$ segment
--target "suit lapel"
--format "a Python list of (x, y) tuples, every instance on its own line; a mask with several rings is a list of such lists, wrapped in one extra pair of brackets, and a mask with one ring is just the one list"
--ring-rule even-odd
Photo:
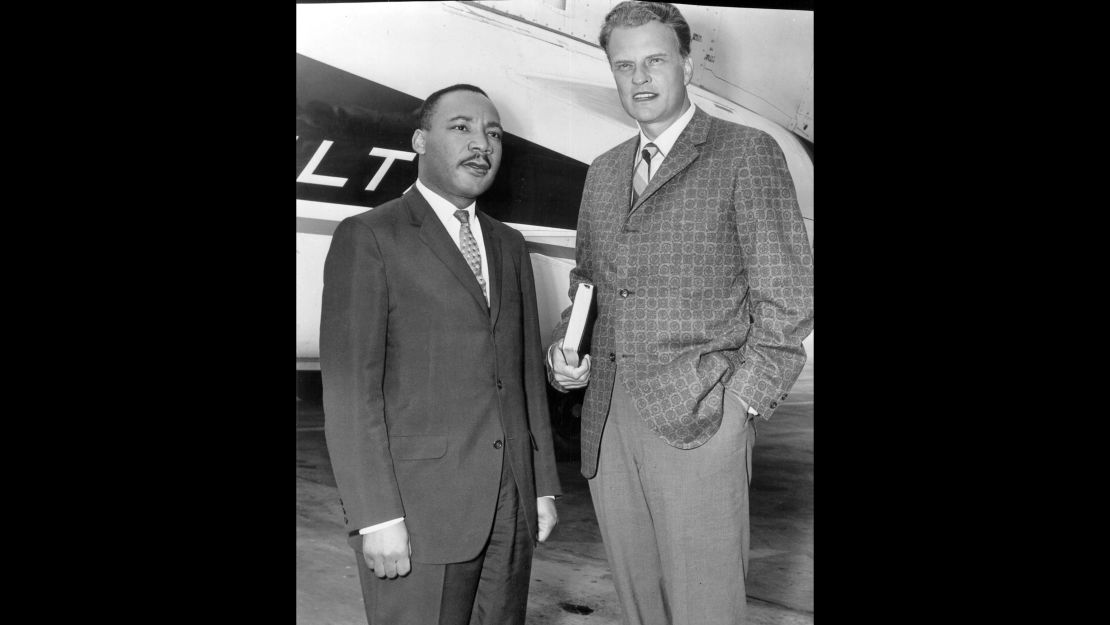
[[(488, 307), (480, 286), (464, 257), (430, 206), (419, 191), (414, 188), (403, 196), (405, 203), (409, 210), (413, 225), (420, 227), (419, 236), (424, 243), (450, 271), (480, 306), (483, 312), (488, 313)], [(487, 240), (487, 250), (490, 245)]]
[[(662, 166), (658, 172), (654, 175), (630, 212), (635, 211), (662, 186), (692, 164), (698, 157), (700, 153), (699, 146), (705, 142), (708, 135), (709, 116), (700, 109), (696, 109), (694, 115), (673, 146), (670, 153), (664, 158)], [(625, 171), (632, 171), (630, 163)], [(628, 177), (631, 187), (631, 172)]]
[(637, 135), (627, 142), (623, 149), (617, 151), (617, 159), (614, 163), (615, 172), (612, 178), (612, 183), (617, 189), (617, 196), (623, 198), (625, 207), (630, 206), (632, 195), (632, 179), (636, 153), (639, 142), (639, 136)]
[(486, 253), (485, 263), (487, 261), (489, 279), (490, 299), (489, 307), (490, 311), (491, 325), (496, 325), (500, 310), (502, 287), (502, 261), (500, 237), (495, 232), (489, 217), (476, 208), (476, 213), (482, 232)]

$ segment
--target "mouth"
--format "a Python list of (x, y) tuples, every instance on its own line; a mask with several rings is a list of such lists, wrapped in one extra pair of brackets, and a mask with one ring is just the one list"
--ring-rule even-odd
[(632, 100), (636, 102), (643, 102), (650, 101), (658, 97), (658, 93), (648, 92), (637, 92), (632, 95)]
[(487, 174), (490, 171), (491, 167), (488, 161), (484, 158), (479, 157), (462, 163), (462, 166), (470, 169), (474, 175), (483, 176)]

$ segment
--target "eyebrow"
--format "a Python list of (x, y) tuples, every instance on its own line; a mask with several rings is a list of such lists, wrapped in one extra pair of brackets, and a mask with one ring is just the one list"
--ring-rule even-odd
[[(473, 118), (468, 116), (462, 115), (458, 115), (453, 117), (448, 120), (448, 123), (460, 120), (468, 122), (473, 122)], [(499, 129), (503, 129), (500, 123), (496, 121), (491, 121), (486, 124), (487, 127), (495, 127)]]
[[(643, 58), (665, 57), (669, 57), (671, 53), (664, 51), (659, 51), (646, 54)], [(634, 62), (633, 59), (621, 58), (612, 58), (610, 61), (611, 65), (620, 62)]]

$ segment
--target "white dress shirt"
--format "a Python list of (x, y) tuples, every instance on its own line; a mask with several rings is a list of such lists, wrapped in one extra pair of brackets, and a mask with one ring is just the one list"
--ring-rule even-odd
[(670, 153), (675, 143), (694, 115), (696, 106), (691, 103), (690, 107), (669, 127), (661, 133), (656, 139), (652, 140), (645, 135), (641, 125), (640, 130), (640, 141), (633, 167), (634, 172), (642, 159), (643, 148), (649, 142), (654, 144), (660, 151), (650, 160), (649, 179), (657, 173), (666, 155)]
[[(459, 209), (445, 199), (429, 189), (418, 179), (414, 185), (427, 201), (450, 235), (455, 244), (461, 251), (460, 234), (461, 223), (453, 214)], [(472, 203), (463, 209), (467, 211), (471, 232), (475, 239), (481, 256), (481, 268), (483, 281), (487, 286), (485, 294), (488, 306), (490, 302), (490, 284), (487, 257), (483, 234), (480, 224), (476, 218), (476, 202)]]

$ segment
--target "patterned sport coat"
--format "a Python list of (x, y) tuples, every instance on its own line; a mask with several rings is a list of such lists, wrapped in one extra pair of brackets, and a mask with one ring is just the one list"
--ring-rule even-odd
[[(699, 108), (630, 212), (629, 207), (637, 135), (598, 157), (588, 169), (577, 228), (576, 267), (570, 272), (570, 298), (582, 281), (595, 284), (598, 313), (591, 346), (592, 370), (583, 405), (581, 430), (582, 474), (590, 479), (596, 473), (597, 455), (617, 371), (646, 423), (667, 443), (681, 449), (694, 449), (709, 440), (721, 424), (725, 387), (732, 389), (767, 420), (800, 374), (807, 356), (801, 342), (813, 329), (813, 282), (812, 253), (785, 159), (776, 142), (765, 132), (712, 117)], [(553, 341), (563, 337), (570, 311), (568, 306), (553, 333)]]

